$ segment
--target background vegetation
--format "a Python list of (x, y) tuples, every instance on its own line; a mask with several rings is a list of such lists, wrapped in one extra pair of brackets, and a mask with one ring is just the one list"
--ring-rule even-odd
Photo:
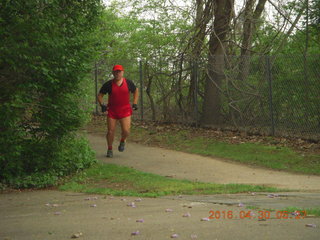
[(93, 61), (97, 54), (96, 41), (97, 43), (96, 32), (99, 24), (102, 7), (99, 0), (77, 1), (39, 1), (35, 0), (25, 1), (14, 1), (6, 0), (0, 2), (0, 81), (1, 85), (0, 96), (0, 181), (18, 187), (41, 187), (54, 184), (59, 177), (89, 166), (96, 160), (85, 139), (77, 136), (76, 132), (85, 122), (87, 118), (85, 107), (88, 95), (87, 88)]
[[(107, 1), (104, 7), (100, 0), (74, 1), (60, 0), (30, 1), (5, 0), (0, 2), (0, 166), (0, 181), (17, 187), (46, 186), (54, 184), (60, 177), (90, 166), (95, 161), (86, 141), (77, 132), (88, 119), (88, 113), (94, 105), (93, 71), (98, 81), (97, 88), (110, 77), (110, 69), (113, 64), (125, 64), (127, 77), (137, 81), (142, 70), (143, 76), (140, 89), (147, 95), (142, 102), (146, 106), (145, 116), (152, 120), (177, 121), (214, 126), (221, 128), (230, 125), (247, 130), (246, 126), (254, 126), (254, 130), (268, 126), (272, 112), (275, 126), (283, 126), (286, 133), (299, 130), (304, 137), (311, 133), (320, 133), (320, 114), (319, 83), (320, 23), (319, 0), (295, 1), (284, 1), (248, 0), (240, 4), (232, 0), (206, 0), (186, 1), (183, 6), (172, 0), (147, 0)], [(267, 76), (271, 71), (273, 80), (272, 99), (275, 108), (270, 111), (270, 87)]]
[[(143, 80), (139, 85), (144, 91), (144, 119), (168, 122), (178, 122), (223, 128), (228, 127), (263, 134), (287, 135), (320, 140), (320, 101), (317, 94), (320, 90), (319, 73), (320, 66), (319, 23), (319, 1), (276, 1), (252, 0), (241, 3), (233, 1), (213, 1), (209, 0), (187, 1), (183, 4), (173, 1), (132, 1), (113, 1), (105, 11), (106, 24), (110, 23), (112, 28), (104, 27), (101, 32), (107, 36), (104, 53), (98, 61), (99, 87), (106, 79), (106, 69), (110, 69), (112, 64), (119, 62), (127, 66), (126, 75), (139, 83), (139, 60), (142, 60), (142, 70)], [(127, 6), (120, 10), (117, 5)], [(226, 22), (218, 20), (227, 18)]]

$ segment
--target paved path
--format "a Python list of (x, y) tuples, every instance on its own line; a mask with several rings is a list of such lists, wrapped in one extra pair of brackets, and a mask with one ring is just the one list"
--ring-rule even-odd
[[(122, 153), (115, 152), (113, 160), (105, 158), (105, 142), (104, 137), (93, 135), (88, 135), (92, 146), (97, 151), (97, 158), (105, 162), (115, 163), (133, 167), (137, 169), (166, 176), (209, 182), (226, 183), (250, 183), (263, 184), (308, 192), (284, 192), (271, 198), (266, 193), (250, 194), (231, 194), (198, 196), (167, 196), (163, 198), (145, 198), (140, 200), (135, 197), (118, 197), (54, 191), (30, 191), (0, 194), (0, 240), (56, 240), (71, 239), (72, 235), (80, 233), (79, 239), (90, 240), (125, 240), (129, 239), (146, 240), (166, 240), (178, 235), (177, 239), (244, 240), (250, 239), (271, 240), (314, 240), (320, 238), (320, 219), (312, 216), (299, 219), (292, 215), (287, 218), (278, 218), (282, 215), (277, 209), (282, 209), (289, 206), (304, 207), (312, 207), (319, 206), (320, 198), (320, 184), (319, 177), (291, 174), (249, 167), (220, 160), (128, 143), (126, 152)], [(244, 218), (244, 214), (250, 210), (244, 207), (248, 205), (276, 209), (274, 212), (251, 210), (251, 218)], [(211, 209), (216, 215), (209, 221), (200, 221), (209, 217)], [(127, 205), (135, 201), (136, 208)], [(139, 230), (139, 235), (130, 235)], [(145, 222), (136, 222), (141, 218)], [(190, 217), (182, 217), (186, 213)]]
[(93, 148), (96, 150), (97, 158), (102, 161), (108, 163), (114, 163), (131, 167), (143, 171), (176, 178), (193, 180), (205, 182), (224, 183), (233, 183), (254, 184), (272, 186), (285, 189), (304, 191), (315, 191), (320, 192), (320, 176), (313, 176), (298, 174), (287, 173), (283, 171), (277, 171), (251, 167), (241, 164), (215, 158), (207, 157), (159, 148), (146, 146), (128, 142), (125, 152), (121, 153), (114, 149), (114, 158), (110, 159), (105, 157), (106, 151), (105, 143), (106, 141), (104, 137), (99, 135), (89, 135), (89, 140)]

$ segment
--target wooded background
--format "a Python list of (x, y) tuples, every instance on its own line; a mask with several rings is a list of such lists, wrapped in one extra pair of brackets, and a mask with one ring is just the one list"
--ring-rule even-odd
[(126, 67), (126, 76), (132, 79), (141, 88), (143, 106), (140, 104), (140, 113), (137, 117), (144, 120), (174, 122), (219, 128), (230, 128), (254, 133), (320, 139), (320, 58), (319, 1), (268, 1), (264, 0), (232, 1), (190, 1), (179, 7), (172, 1), (129, 1), (122, 6), (128, 6), (120, 10), (115, 2), (106, 10), (105, 15), (108, 28), (105, 32), (108, 44), (96, 66), (98, 87), (108, 79), (112, 65), (120, 63)]
[(129, 0), (105, 1), (104, 6), (101, 0), (27, 0), (1, 0), (0, 6), (0, 182), (18, 187), (41, 187), (55, 184), (59, 178), (88, 167), (95, 162), (95, 157), (86, 140), (80, 136), (79, 130), (86, 124), (95, 108), (95, 92), (110, 76), (112, 64), (124, 64), (127, 77), (132, 79), (140, 88), (143, 98), (139, 109), (144, 110), (139, 117), (148, 120), (184, 123), (259, 132), (270, 134), (288, 134), (319, 139), (320, 117), (320, 100), (319, 96), (320, 82), (320, 0), (248, 0), (244, 1), (224, 0), (190, 0), (179, 6), (174, 0)]

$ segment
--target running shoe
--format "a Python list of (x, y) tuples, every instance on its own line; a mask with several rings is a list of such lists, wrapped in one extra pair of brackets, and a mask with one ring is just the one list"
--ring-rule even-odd
[(122, 152), (125, 150), (125, 142), (120, 142), (119, 147), (118, 145), (118, 149), (121, 153)]
[(107, 155), (105, 155), (109, 158), (112, 158), (113, 156), (113, 151), (111, 150), (107, 150)]

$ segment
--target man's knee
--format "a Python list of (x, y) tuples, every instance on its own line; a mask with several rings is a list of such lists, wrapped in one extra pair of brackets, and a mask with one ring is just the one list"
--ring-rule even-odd
[(114, 135), (115, 131), (115, 129), (108, 129), (107, 131), (107, 135), (110, 135), (108, 136), (113, 135)]
[(129, 136), (130, 132), (130, 130), (129, 129), (126, 129), (122, 130), (122, 135), (125, 136)]

